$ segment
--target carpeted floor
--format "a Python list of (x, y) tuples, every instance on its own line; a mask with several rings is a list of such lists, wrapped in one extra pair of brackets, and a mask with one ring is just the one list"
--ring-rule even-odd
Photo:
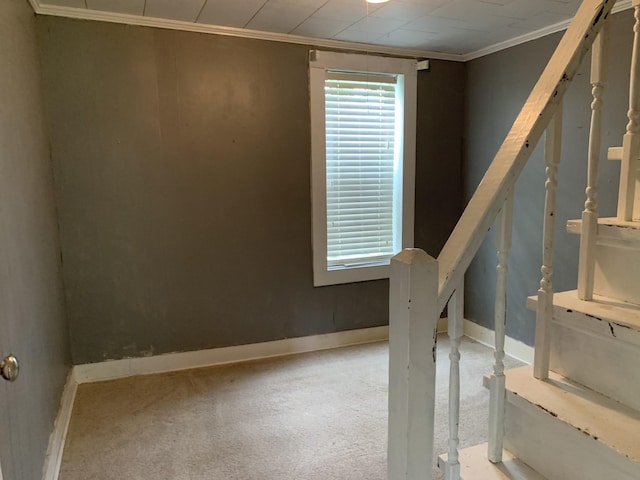
[[(60, 480), (138, 479), (225, 480), (386, 480), (386, 459), (388, 347), (385, 342), (266, 360), (164, 374), (143, 376), (79, 386), (62, 462)], [(482, 375), (490, 371), (493, 360), (492, 350), (465, 338), (462, 346), (460, 439), (463, 447), (486, 442), (488, 394), (482, 387)], [(448, 341), (441, 335), (438, 347), (438, 377), (435, 443), (437, 454), (447, 450)], [(509, 367), (519, 365), (516, 360), (506, 359)]]

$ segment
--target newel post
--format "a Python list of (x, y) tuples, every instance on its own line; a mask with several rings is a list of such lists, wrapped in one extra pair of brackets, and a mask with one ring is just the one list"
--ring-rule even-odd
[(436, 335), (438, 316), (438, 262), (420, 249), (407, 249), (392, 258), (390, 280), (389, 381), (388, 469), (388, 480), (424, 480), (432, 478), (436, 356)]

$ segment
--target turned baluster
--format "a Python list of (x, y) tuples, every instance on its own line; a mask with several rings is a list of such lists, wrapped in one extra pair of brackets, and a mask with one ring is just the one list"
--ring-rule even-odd
[(495, 317), (495, 349), (494, 353), (495, 361), (490, 382), (489, 426), (488, 459), (494, 463), (502, 462), (505, 400), (504, 349), (506, 330), (506, 316), (507, 274), (508, 270), (507, 261), (511, 245), (513, 210), (513, 197), (511, 192), (503, 206), (496, 220), (496, 242), (498, 263), (497, 268), (496, 296), (494, 313)]
[(557, 110), (546, 131), (545, 146), (545, 160), (547, 179), (545, 184), (546, 192), (543, 228), (543, 264), (541, 268), (542, 277), (538, 294), (536, 317), (535, 349), (534, 360), (534, 376), (539, 379), (546, 379), (548, 374), (553, 301), (552, 279), (553, 273), (553, 245), (555, 225), (557, 178), (556, 177), (561, 155), (562, 117), (562, 105), (559, 105)]
[(602, 131), (602, 118), (603, 96), (606, 79), (606, 52), (608, 32), (608, 23), (605, 23), (593, 45), (591, 67), (591, 80), (593, 100), (591, 104), (592, 111), (588, 152), (588, 170), (586, 194), (587, 197), (582, 215), (579, 262), (578, 287), (578, 297), (583, 300), (592, 300), (593, 296), (596, 242), (598, 220), (597, 203), (597, 183)]
[(460, 400), (460, 353), (459, 349), (460, 343), (463, 333), (464, 298), (463, 281), (453, 294), (448, 304), (448, 335), (450, 343), (450, 352), (449, 356), (450, 362), (449, 389), (449, 446), (447, 460), (445, 467), (445, 480), (460, 480), (460, 468), (458, 451), (459, 443), (458, 432), (459, 428)]
[(626, 132), (623, 138), (622, 157), (617, 218), (623, 221), (631, 221), (634, 216), (634, 207), (635, 187), (637, 172), (637, 162), (640, 151), (640, 62), (640, 0), (632, 0), (635, 21), (634, 28), (634, 35), (630, 76), (629, 105), (628, 115), (629, 121), (626, 127)]

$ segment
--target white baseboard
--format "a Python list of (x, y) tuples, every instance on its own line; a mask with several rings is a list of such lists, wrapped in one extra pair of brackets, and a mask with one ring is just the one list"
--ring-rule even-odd
[(60, 468), (63, 452), (76, 394), (77, 386), (77, 382), (74, 376), (73, 367), (69, 373), (62, 395), (60, 406), (49, 441), (43, 469), (43, 480), (57, 480), (59, 475)]
[[(505, 350), (506, 354), (528, 364), (532, 364), (534, 357), (534, 348), (524, 343), (507, 336), (505, 339)], [(495, 345), (495, 341), (494, 331), (465, 319), (464, 322), (464, 334), (469, 337), (483, 344), (493, 348)]]
[(136, 375), (158, 373), (275, 357), (388, 340), (389, 326), (382, 326), (327, 334), (245, 345), (188, 352), (174, 353), (148, 357), (109, 361), (91, 364), (77, 365), (71, 369), (64, 388), (59, 409), (50, 438), (43, 469), (43, 480), (58, 480), (60, 467), (78, 384), (126, 377)]
[[(69, 375), (62, 396), (60, 407), (50, 439), (43, 472), (43, 480), (57, 480), (66, 438), (78, 384), (127, 377), (137, 375), (159, 373), (274, 357), (388, 340), (389, 326), (382, 326), (306, 337), (294, 338), (268, 342), (187, 352), (173, 353), (148, 357), (108, 361), (74, 366)], [(533, 348), (507, 336), (505, 343), (506, 353), (526, 363), (533, 363)], [(464, 324), (464, 334), (485, 345), (493, 346), (493, 331), (465, 319)], [(437, 332), (443, 333), (447, 331), (447, 318), (441, 318), (438, 322)]]
[(155, 356), (108, 361), (90, 364), (78, 365), (74, 367), (74, 373), (77, 383), (85, 383), (126, 377), (131, 376), (166, 372), (260, 359), (328, 349), (352, 345), (388, 340), (388, 326), (381, 326), (305, 337), (295, 338), (245, 345), (218, 348), (188, 352), (172, 353)]
[[(388, 326), (382, 326), (313, 336), (295, 338), (252, 344), (186, 352), (172, 353), (148, 357), (142, 357), (78, 365), (72, 369), (76, 383), (86, 383), (127, 377), (137, 375), (160, 373), (268, 358), (353, 345), (388, 340)], [(511, 356), (527, 363), (533, 363), (533, 348), (508, 336), (505, 341), (505, 352)], [(464, 334), (480, 343), (493, 347), (494, 337), (493, 331), (464, 319)], [(437, 332), (444, 334), (447, 330), (447, 317), (438, 320)]]

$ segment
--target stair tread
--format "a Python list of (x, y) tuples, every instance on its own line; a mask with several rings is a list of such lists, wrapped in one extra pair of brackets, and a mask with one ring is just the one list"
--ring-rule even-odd
[[(503, 462), (496, 464), (491, 463), (487, 458), (487, 443), (482, 444), (460, 450), (459, 454), (460, 474), (461, 478), (467, 480), (545, 480), (545, 478), (507, 451), (503, 450)], [(444, 472), (444, 464), (448, 455), (444, 454), (438, 458), (438, 465)]]
[(620, 220), (615, 217), (602, 217), (598, 219), (598, 223), (604, 225), (624, 227), (629, 228), (640, 229), (640, 224), (637, 220), (631, 221), (626, 221)]
[[(558, 292), (554, 293), (553, 300), (554, 307), (559, 307), (571, 311), (576, 311), (595, 318), (616, 323), (621, 326), (640, 332), (640, 306), (635, 304), (625, 303), (615, 299), (599, 295), (594, 295), (593, 301), (586, 301), (579, 299), (576, 290)], [(537, 296), (530, 296), (527, 300), (527, 307), (532, 310), (536, 310), (537, 300)]]
[(542, 409), (553, 416), (635, 462), (640, 462), (640, 442), (638, 437), (640, 430), (640, 412), (630, 408), (553, 372), (549, 372), (549, 379), (544, 381), (533, 378), (533, 366), (526, 366), (506, 371), (506, 386), (513, 399), (520, 398)]
[[(598, 219), (598, 224), (607, 226), (616, 227), (628, 228), (640, 230), (640, 221), (626, 221), (620, 220), (616, 217), (602, 217)], [(567, 222), (567, 226), (569, 229), (573, 229), (577, 226), (581, 225), (582, 221), (581, 219), (572, 219)]]

